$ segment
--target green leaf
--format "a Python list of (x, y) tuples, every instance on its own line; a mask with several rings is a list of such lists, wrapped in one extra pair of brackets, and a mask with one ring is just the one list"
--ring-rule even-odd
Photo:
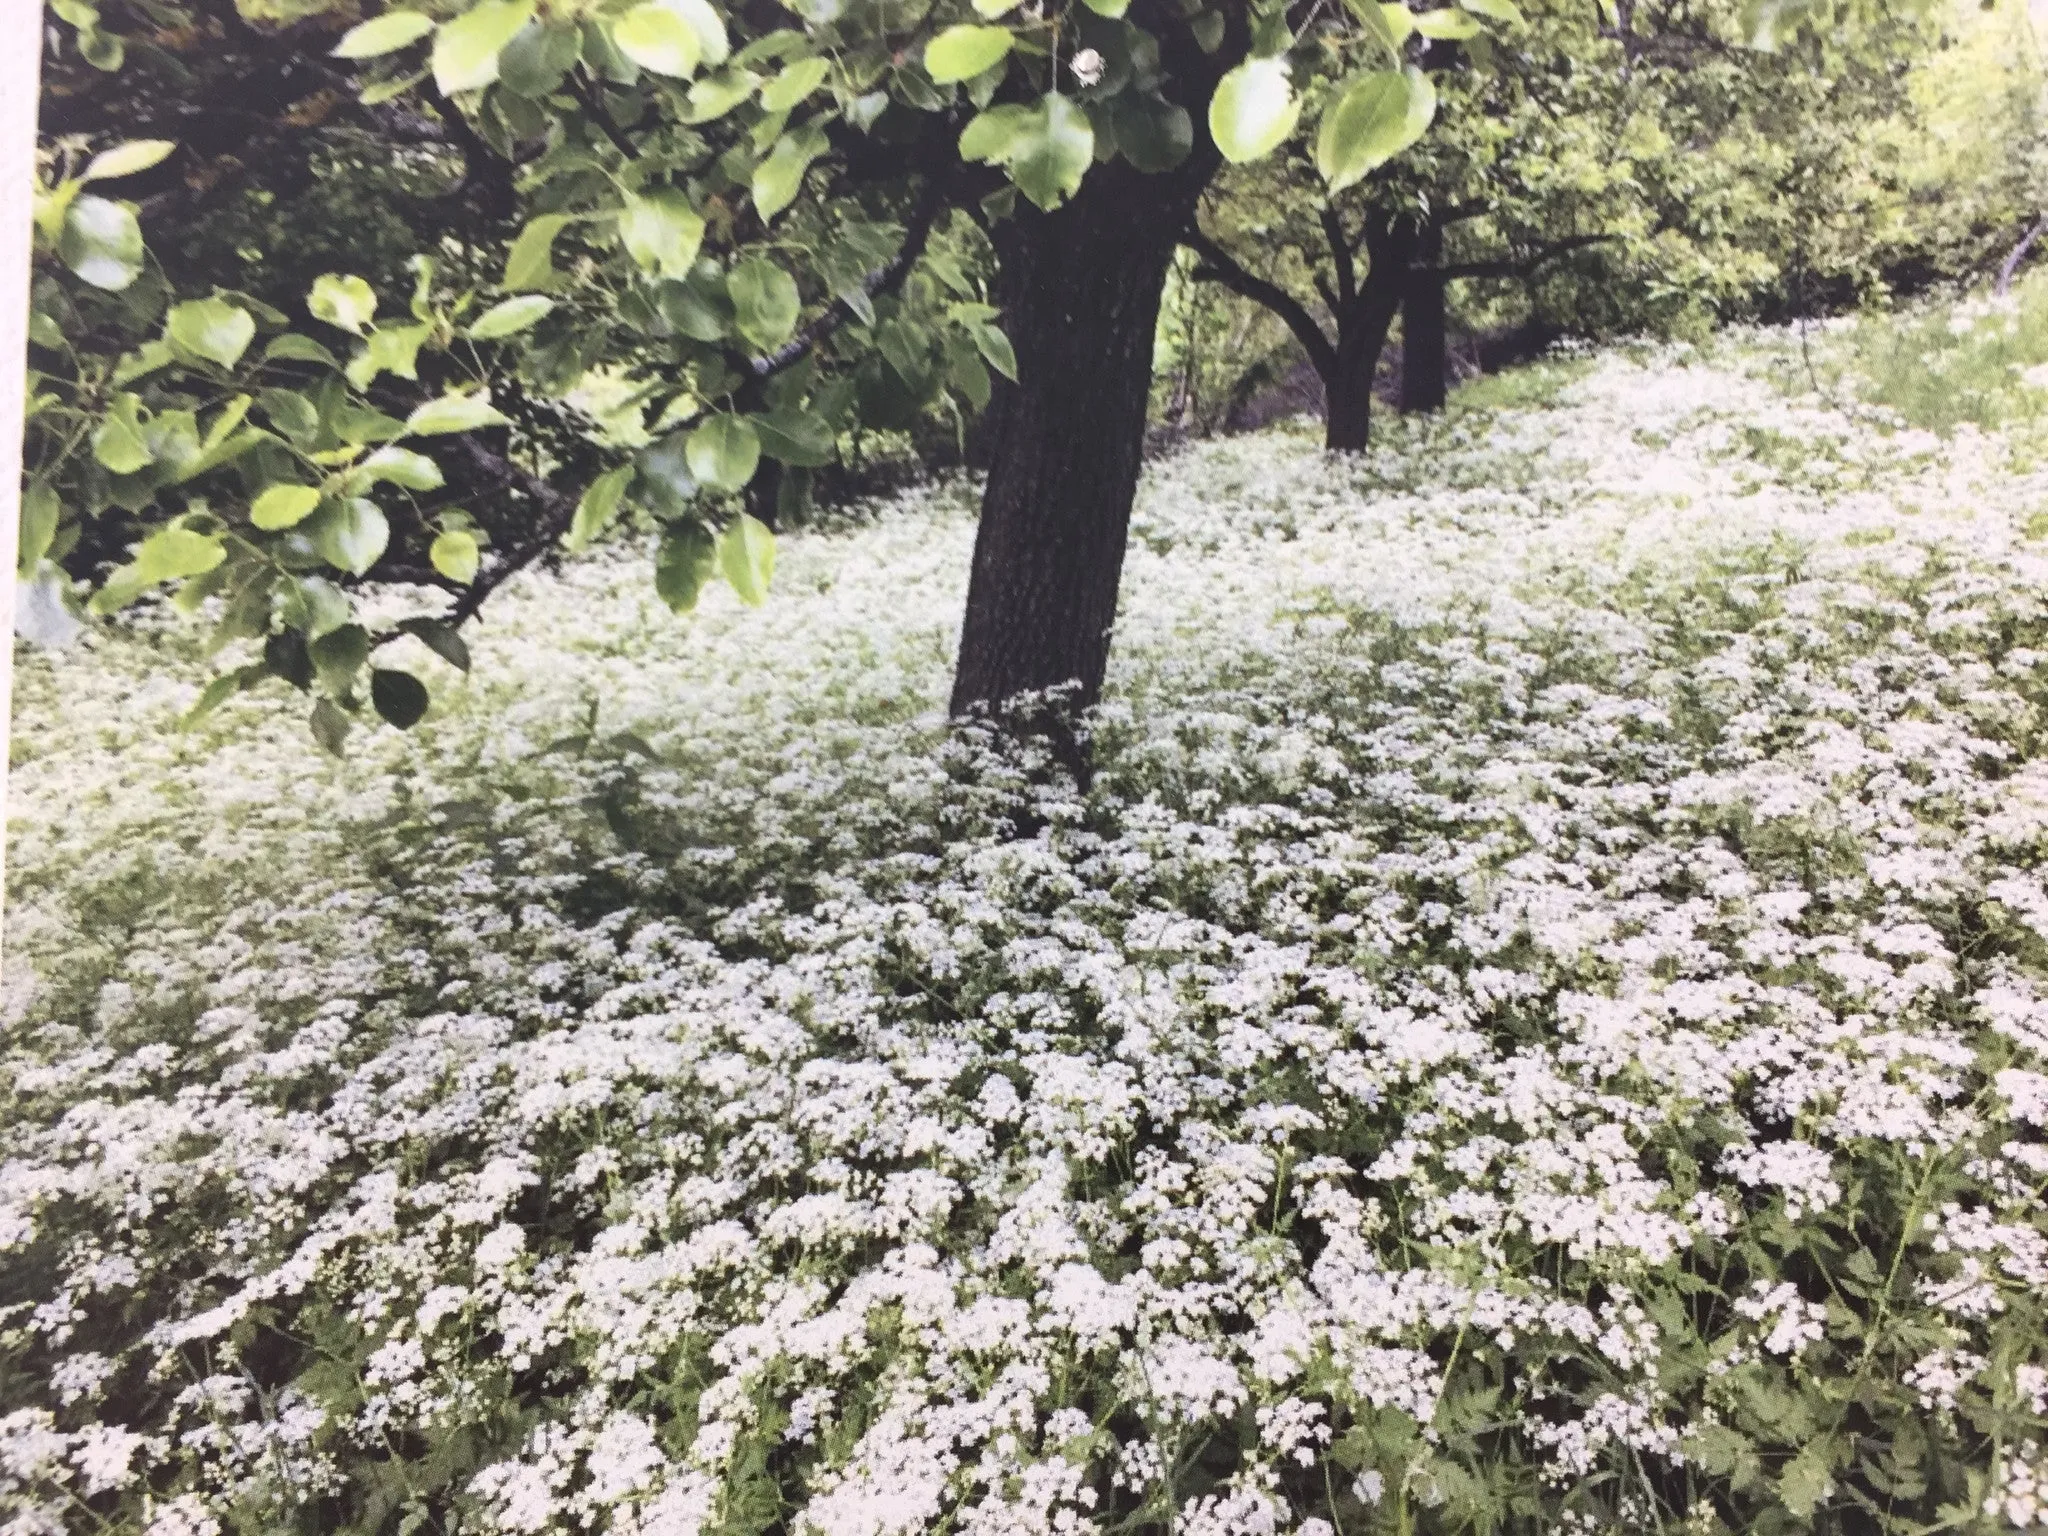
[(580, 551), (609, 526), (619, 512), (624, 492), (635, 474), (632, 466), (624, 466), (607, 472), (592, 482), (580, 499), (564, 543), (572, 551)]
[(1022, 193), (1042, 210), (1051, 211), (1077, 191), (1094, 157), (1094, 133), (1086, 113), (1074, 102), (1057, 92), (1046, 94), (1020, 138), (1012, 145), (1005, 169)]
[(535, 8), (534, 0), (484, 0), (467, 13), (443, 24), (437, 34), (432, 56), (432, 68), (437, 89), (445, 96), (486, 86), (498, 79), (498, 55), (507, 44), (531, 18)]
[(517, 33), (499, 55), (500, 87), (520, 97), (538, 100), (560, 90), (569, 72), (579, 61), (581, 53), (581, 33), (575, 26), (546, 26), (534, 21)]
[(454, 627), (441, 620), (420, 617), (404, 620), (399, 626), (401, 632), (412, 634), (443, 660), (466, 673), (470, 668), (470, 655), (467, 647)]
[(278, 531), (295, 526), (313, 513), (322, 499), (322, 492), (317, 488), (293, 484), (275, 484), (264, 489), (251, 504), (251, 520), (256, 528), (266, 531)]
[(154, 454), (145, 436), (140, 415), (141, 399), (131, 393), (123, 393), (115, 398), (93, 435), (92, 443), (95, 460), (115, 474), (132, 474), (149, 465), (154, 460)]
[(235, 366), (255, 335), (255, 321), (248, 311), (217, 297), (180, 303), (169, 310), (164, 334), (176, 350), (185, 356), (214, 362), (226, 370)]
[(1825, 1438), (1808, 1442), (1784, 1469), (1778, 1483), (1779, 1498), (1794, 1516), (1803, 1521), (1808, 1519), (1833, 1490), (1830, 1443)]
[(310, 642), (308, 654), (321, 684), (331, 693), (337, 696), (347, 694), (356, 676), (367, 662), (372, 647), (370, 637), (362, 624), (346, 623), (327, 631)]
[(18, 535), (18, 573), (25, 575), (33, 573), (51, 547), (57, 533), (61, 516), (61, 502), (53, 489), (43, 483), (26, 487), (21, 496)]
[(677, 13), (697, 33), (704, 65), (715, 67), (724, 64), (731, 55), (730, 44), (724, 23), (718, 10), (707, 0), (663, 0), (664, 4)]
[(738, 415), (723, 412), (702, 423), (689, 434), (685, 448), (685, 460), (690, 473), (699, 483), (711, 489), (730, 492), (741, 490), (753, 478), (761, 453), (760, 439), (751, 423)]
[(503, 301), (486, 310), (468, 329), (467, 334), (472, 340), (496, 340), (512, 335), (528, 328), (546, 316), (554, 308), (554, 300), (542, 295), (527, 294)]
[(132, 564), (138, 578), (147, 583), (176, 580), (203, 574), (220, 565), (226, 559), (226, 549), (220, 537), (197, 533), (187, 528), (174, 525), (157, 530), (142, 542)]
[(761, 104), (766, 111), (773, 113), (790, 111), (824, 83), (830, 73), (830, 64), (825, 58), (812, 57), (797, 60), (789, 64), (761, 89)]
[(1379, 70), (1356, 77), (1325, 113), (1315, 145), (1316, 166), (1334, 192), (1346, 189), (1417, 141), (1426, 130), (1435, 110), (1435, 89), (1419, 70)]
[(750, 97), (760, 82), (760, 77), (749, 70), (735, 68), (697, 81), (690, 87), (684, 121), (693, 125), (709, 122), (725, 115)]
[(1394, 45), (1397, 50), (1415, 34), (1413, 14), (1401, 0), (1384, 0), (1379, 6), (1382, 19), (1393, 39)]
[(158, 370), (175, 360), (175, 355), (169, 344), (159, 339), (144, 343), (133, 352), (126, 355), (117, 363), (112, 375), (112, 381), (118, 388)]
[(928, 43), (924, 55), (925, 68), (934, 82), (944, 84), (968, 80), (986, 71), (1007, 57), (1015, 42), (1014, 34), (1006, 27), (963, 25), (948, 26)]
[(1187, 157), (1193, 147), (1193, 122), (1184, 107), (1156, 98), (1125, 91), (1111, 103), (1112, 123), (1116, 146), (1130, 164), (1146, 173), (1161, 173), (1178, 167)]
[(334, 756), (340, 757), (351, 723), (346, 713), (329, 700), (323, 698), (317, 701), (311, 713), (309, 724), (312, 733), (321, 746)]
[(429, 559), (435, 570), (451, 581), (468, 585), (475, 577), (479, 567), (479, 550), (475, 537), (466, 530), (450, 529), (440, 533), (430, 546)]
[(314, 546), (317, 553), (330, 564), (358, 576), (363, 575), (384, 553), (389, 537), (389, 523), (374, 501), (358, 497), (329, 504), (314, 526)]
[(776, 264), (763, 257), (753, 257), (738, 264), (727, 277), (727, 288), (734, 305), (736, 324), (742, 336), (764, 351), (773, 349), (792, 336), (802, 304), (796, 282)]
[(760, 606), (767, 598), (775, 557), (775, 536), (762, 522), (743, 512), (728, 524), (718, 540), (719, 568), (742, 601), (750, 606)]
[(1099, 15), (1112, 19), (1121, 18), (1128, 9), (1130, 0), (1084, 0), (1087, 9)]
[(337, 370), (341, 365), (329, 350), (313, 339), (293, 333), (286, 333), (275, 338), (267, 344), (263, 354), (264, 361), (285, 360), (319, 364)]
[(629, 60), (652, 73), (674, 77), (687, 77), (695, 72), (704, 54), (699, 33), (679, 13), (656, 0), (629, 9), (612, 24), (611, 35), (616, 48)]
[(754, 423), (763, 453), (784, 463), (812, 469), (830, 463), (837, 454), (836, 435), (827, 423), (811, 413), (795, 408), (785, 408), (755, 418)]
[(405, 420), (405, 432), (414, 435), (431, 435), (467, 431), (506, 423), (510, 420), (492, 406), (487, 396), (480, 393), (445, 395), (416, 407)]
[(1209, 119), (1211, 134), (1225, 158), (1240, 165), (1262, 158), (1284, 141), (1293, 130), (1302, 106), (1292, 91), (1287, 64), (1282, 57), (1251, 59), (1230, 70), (1220, 81), (1210, 102)]
[(1463, 9), (1472, 13), (1515, 26), (1525, 25), (1525, 18), (1514, 0), (1457, 0)]
[(822, 133), (806, 131), (786, 135), (777, 140), (769, 156), (753, 171), (751, 189), (757, 211), (765, 225), (795, 201), (809, 166), (828, 146)]
[(1471, 15), (1462, 10), (1444, 8), (1413, 14), (1411, 19), (1416, 32), (1425, 37), (1444, 40), (1463, 40), (1477, 35), (1482, 29), (1481, 24)]
[(972, 6), (976, 13), (986, 19), (992, 20), (1003, 15), (1016, 8), (1023, 0), (972, 0)]
[(978, 349), (989, 366), (1014, 384), (1018, 378), (1018, 368), (1014, 350), (1005, 333), (993, 325), (984, 323), (973, 328), (972, 334)]
[(138, 173), (159, 163), (176, 149), (175, 141), (165, 140), (140, 140), (126, 142), (101, 152), (94, 157), (80, 177), (81, 181), (117, 179)]
[(1345, 0), (1347, 7), (1358, 21), (1363, 31), (1381, 45), (1396, 66), (1400, 63), (1399, 42), (1380, 0)]
[(180, 718), (180, 726), (192, 727), (231, 697), (269, 675), (267, 667), (259, 664), (241, 668), (212, 679), (195, 702)]
[(356, 466), (352, 479), (364, 485), (387, 482), (415, 491), (434, 490), (444, 484), (443, 472), (433, 459), (414, 451), (396, 446), (385, 446), (377, 450)]
[(432, 332), (432, 327), (426, 323), (409, 326), (377, 328), (370, 333), (363, 348), (352, 358), (344, 370), (345, 377), (359, 390), (365, 389), (382, 373), (388, 371), (407, 379), (417, 379), (417, 353)]
[(108, 291), (125, 290), (143, 270), (144, 247), (140, 227), (133, 212), (123, 204), (87, 194), (74, 199), (67, 210), (59, 245), (59, 257), (84, 282)]
[(541, 289), (553, 285), (558, 275), (552, 264), (552, 244), (560, 230), (573, 221), (573, 215), (547, 214), (529, 220), (514, 241), (508, 253), (503, 286), (512, 291)]
[(688, 276), (697, 258), (705, 231), (705, 219), (695, 211), (683, 191), (659, 190), (643, 194), (628, 194), (618, 220), (619, 238), (630, 256), (645, 271), (678, 281)]
[(371, 702), (377, 713), (388, 723), (401, 730), (408, 729), (423, 717), (428, 708), (429, 696), (426, 687), (410, 673), (392, 669), (372, 669), (370, 685)]
[(348, 59), (377, 57), (406, 47), (435, 30), (435, 22), (429, 17), (416, 11), (395, 10), (353, 27), (345, 34), (333, 51), (333, 56)]
[[(317, 320), (357, 334), (373, 319), (377, 305), (376, 295), (364, 279), (351, 275), (325, 274), (316, 279), (309, 292), (307, 302), (309, 313)], [(282, 343), (287, 339), (281, 336), (277, 342)]]
[(698, 523), (691, 521), (673, 525), (666, 530), (658, 550), (655, 565), (656, 592), (673, 611), (683, 613), (691, 611), (717, 567), (717, 546), (711, 535)]
[(1033, 108), (1019, 104), (1002, 104), (982, 112), (967, 125), (959, 140), (959, 151), (964, 160), (1002, 164), (1009, 159), (1024, 136), (1031, 131), (1036, 114)]

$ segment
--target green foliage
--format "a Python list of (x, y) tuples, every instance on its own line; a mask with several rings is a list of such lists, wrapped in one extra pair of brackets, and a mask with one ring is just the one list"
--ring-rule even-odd
[[(909, 10), (869, 0), (768, 15), (703, 0), (567, 8), (504, 0), (367, 13), (334, 0), (243, 0), (233, 27), (177, 29), (160, 0), (101, 11), (67, 0), (52, 36), (74, 44), (92, 79), (58, 51), (64, 91), (118, 118), (117, 88), (136, 81), (148, 123), (184, 121), (195, 104), (177, 95), (299, 77), (297, 55), (317, 38), (323, 71), (349, 70), (356, 100), (329, 87), (252, 118), (258, 140), (241, 155), (182, 166), (171, 138), (87, 133), (48, 147), (37, 203), (39, 348), (30, 470), (38, 583), (79, 605), (153, 532), (195, 518), (229, 553), (178, 591), (185, 608), (226, 607), (221, 644), (311, 637), (364, 582), (397, 575), (461, 591), (448, 615), (467, 617), (509, 574), (626, 516), (651, 529), (700, 528), (738, 554), (717, 569), (751, 595), (766, 584), (744, 516), (802, 502), (801, 478), (872, 435), (962, 425), (1018, 367), (988, 290), (989, 228), (1070, 202), (1105, 163), (1167, 174), (1213, 146), (1234, 163), (1300, 161), (1310, 137), (1337, 185), (1421, 155), (1435, 99), (1482, 137), (1493, 104), (1482, 90), (1432, 85), (1448, 57), (1482, 67), (1523, 18), (1505, 1), (1425, 12), (1374, 3), (1298, 16), (1266, 0), (1174, 13), (1105, 0), (1037, 6), (954, 0)], [(306, 173), (287, 206), (258, 186), (146, 249), (136, 207), (96, 190), (229, 184), (280, 157)], [(601, 425), (576, 403), (598, 377), (613, 394)], [(477, 539), (475, 562), (449, 554), (459, 532)]]

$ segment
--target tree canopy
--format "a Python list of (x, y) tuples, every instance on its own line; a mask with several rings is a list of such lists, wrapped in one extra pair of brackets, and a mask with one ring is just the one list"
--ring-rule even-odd
[[(1433, 166), (1497, 164), (1519, 129), (1492, 106), (1530, 67), (1514, 2), (1208, 5), (1201, 0), (799, 0), (792, 6), (712, 0), (512, 0), (363, 12), (334, 0), (54, 0), (40, 186), (23, 558), (28, 629), (48, 638), (167, 586), (181, 609), (214, 612), (220, 644), (254, 646), (208, 690), (208, 704), (272, 678), (308, 692), (313, 730), (332, 747), (367, 709), (402, 727), (428, 707), (425, 687), (383, 649), (406, 634), (466, 666), (459, 628), (511, 574), (637, 521), (659, 531), (652, 579), (677, 610), (719, 578), (756, 603), (772, 583), (775, 521), (855, 430), (906, 426), (927, 410), (1003, 411), (955, 703), (965, 708), (1073, 679), (1085, 704), (1101, 680), (1150, 365), (1152, 320), (1170, 251), (1218, 164), (1282, 164), (1287, 218), (1324, 217), (1448, 118), (1416, 165), (1375, 186), (1419, 188)], [(1849, 35), (1858, 10), (1756, 7), (1687, 21), (1701, 45)], [(1069, 381), (1115, 382), (1092, 449), (1040, 407)], [(1100, 544), (1057, 527), (1092, 463), (1104, 463)], [(441, 590), (407, 618), (373, 622), (358, 599), (369, 581)], [(596, 369), (625, 390), (602, 422), (576, 390)]]

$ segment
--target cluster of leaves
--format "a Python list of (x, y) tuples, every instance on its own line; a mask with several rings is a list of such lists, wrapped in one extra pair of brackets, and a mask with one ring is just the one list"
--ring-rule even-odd
[[(103, 150), (73, 175), (53, 174), (38, 191), (34, 219), (41, 267), (33, 288), (20, 567), (27, 632), (60, 641), (77, 627), (66, 557), (128, 546), (125, 557), (104, 561), (84, 609), (93, 617), (115, 613), (150, 591), (171, 586), (175, 606), (191, 614), (217, 598), (214, 647), (255, 640), (262, 657), (222, 676), (201, 702), (206, 707), (269, 676), (314, 694), (313, 730), (335, 747), (365, 701), (390, 723), (409, 727), (426, 709), (425, 687), (407, 671), (372, 665), (373, 651), (401, 631), (374, 633), (358, 621), (347, 585), (371, 572), (391, 546), (394, 520), (418, 535), (442, 579), (460, 587), (477, 576), (479, 540), (463, 510), (425, 499), (445, 485), (444, 471), (420, 441), (481, 430), (505, 421), (478, 389), (423, 395), (402, 418), (379, 409), (366, 393), (382, 378), (418, 382), (423, 351), (447, 352), (459, 335), (490, 334), (492, 314), (461, 330), (456, 309), (433, 304), (432, 263), (422, 260), (407, 322), (377, 324), (377, 296), (361, 277), (326, 274), (313, 285), (304, 307), (319, 329), (358, 338), (347, 361), (266, 302), (233, 290), (178, 300), (149, 265), (134, 207), (87, 189), (145, 171), (175, 147), (166, 141), (136, 141)], [(447, 624), (425, 616), (402, 627), (461, 664), (464, 646)]]
[[(275, 13), (302, 56), (311, 24), (358, 96), (358, 114), (413, 112), (406, 131), (459, 147), (469, 181), (488, 157), (508, 170), (511, 222), (457, 239), (458, 281), (437, 297), (422, 246), (412, 324), (375, 326), (363, 291), (315, 286), (315, 319), (361, 340), (351, 361), (284, 340), (285, 314), (217, 271), (187, 299), (150, 262), (135, 209), (86, 187), (148, 165), (68, 161), (92, 144), (54, 146), (40, 203), (45, 271), (38, 287), (38, 346), (61, 361), (39, 370), (27, 571), (54, 619), (82, 576), (100, 613), (172, 580), (190, 605), (220, 594), (235, 614), (226, 635), (277, 641), (280, 655), (362, 626), (348, 593), (361, 578), (434, 579), (456, 591), (448, 632), (519, 566), (599, 540), (630, 511), (659, 528), (656, 590), (681, 609), (721, 570), (750, 601), (766, 588), (775, 516), (803, 504), (809, 474), (836, 461), (851, 433), (909, 428), (937, 409), (964, 423), (1016, 369), (976, 242), (1019, 204), (1058, 209), (1106, 159), (1162, 174), (1187, 162), (1203, 126), (1224, 158), (1251, 162), (1318, 120), (1316, 158), (1333, 185), (1347, 185), (1421, 134), (1435, 107), (1410, 38), (1472, 37), (1503, 0), (1424, 12), (1369, 2), (1332, 15), (1265, 5), (1002, 4), (818, 7), (789, 27), (704, 0), (487, 0), (450, 14), (400, 8), (369, 17), (317, 3)], [(493, 403), (462, 426), (525, 490), (530, 522), (485, 545), (503, 514), (418, 501), (382, 508), (370, 490), (429, 497), (452, 484), (391, 426), (446, 387)], [(563, 454), (531, 432), (526, 402), (562, 402), (596, 369), (627, 381), (632, 453), (579, 443), (571, 486), (549, 484)], [(164, 54), (156, 40), (204, 15), (141, 0), (125, 32), (79, 0), (66, 0), (71, 47), (98, 70)], [(333, 598), (292, 598), (307, 578), (325, 581)], [(292, 115), (333, 112), (333, 86)], [(302, 682), (307, 670), (283, 658), (271, 669)], [(244, 0), (238, 21), (272, 15)]]

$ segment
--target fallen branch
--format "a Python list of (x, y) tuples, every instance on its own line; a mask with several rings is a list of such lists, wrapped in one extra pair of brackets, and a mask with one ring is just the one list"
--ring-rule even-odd
[(2048, 232), (2048, 215), (2044, 215), (2027, 231), (2002, 264), (1994, 286), (1994, 294), (2004, 296), (2009, 290), (2018, 268), (2042, 235)]

